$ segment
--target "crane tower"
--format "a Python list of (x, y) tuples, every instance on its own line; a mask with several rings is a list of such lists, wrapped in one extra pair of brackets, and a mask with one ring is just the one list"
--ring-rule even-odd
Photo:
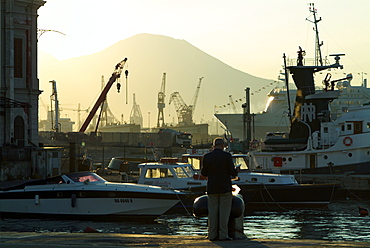
[(175, 106), (175, 107), (178, 117), (178, 122), (180, 126), (189, 125), (194, 124), (193, 119), (193, 115), (198, 97), (199, 92), (201, 83), (201, 82), (203, 78), (203, 77), (199, 78), (199, 82), (196, 90), (191, 103), (190, 105), (187, 105), (182, 98), (179, 92), (175, 92), (171, 94), (169, 103), (170, 105), (173, 101)]
[(165, 99), (165, 89), (166, 77), (166, 73), (163, 73), (162, 82), (160, 90), (158, 94), (158, 114), (157, 123), (157, 127), (163, 127), (165, 126), (164, 121), (164, 117)]
[(137, 124), (141, 126), (142, 128), (143, 124), (143, 120), (141, 111), (140, 106), (136, 103), (135, 92), (133, 95), (133, 105), (130, 116), (130, 123), (133, 124)]
[[(105, 100), (106, 96), (114, 82), (118, 79), (120, 78), (123, 69), (126, 63), (127, 59), (128, 58), (125, 58), (116, 65), (111, 77), (105, 86), (99, 97), (95, 103), (93, 107), (88, 116), (80, 128), (79, 132), (85, 132), (88, 126), (95, 115), (98, 109)], [(126, 81), (127, 81), (128, 74), (128, 70), (125, 71)], [(120, 83), (117, 83), (117, 87), (118, 93), (120, 88)]]

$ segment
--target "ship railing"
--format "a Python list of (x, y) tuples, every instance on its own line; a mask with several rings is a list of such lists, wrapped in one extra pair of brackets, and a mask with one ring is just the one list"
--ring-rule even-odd
[[(317, 61), (315, 58), (304, 58), (303, 61), (303, 65), (306, 66), (318, 66)], [(296, 66), (297, 64), (297, 59), (288, 59), (287, 62), (287, 66)], [(323, 59), (323, 65), (321, 66), (327, 66), (331, 65), (330, 61), (326, 58)]]

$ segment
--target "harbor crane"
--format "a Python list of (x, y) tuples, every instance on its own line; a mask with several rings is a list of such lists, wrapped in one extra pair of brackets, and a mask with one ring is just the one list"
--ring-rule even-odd
[(140, 107), (136, 102), (135, 92), (133, 95), (133, 105), (130, 116), (130, 124), (137, 124), (141, 126), (142, 128), (143, 124), (143, 119)]
[[(123, 69), (127, 61), (127, 58), (125, 58), (115, 66), (115, 70), (113, 71), (112, 75), (102, 91), (94, 106), (93, 107), (85, 121), (81, 127), (79, 131), (80, 132), (85, 132), (88, 126), (96, 113), (96, 112), (101, 105), (105, 100), (108, 92), (115, 81), (120, 78)], [(120, 87), (121, 87), (120, 83), (117, 83), (117, 88), (118, 92), (120, 91)], [(128, 70), (125, 70), (126, 82), (127, 80), (128, 74)]]
[(165, 91), (166, 77), (166, 73), (163, 73), (162, 82), (160, 90), (158, 94), (158, 105), (157, 103), (158, 110), (157, 127), (163, 127), (165, 126), (164, 119), (165, 98)]
[(199, 82), (196, 90), (191, 103), (190, 105), (187, 105), (182, 98), (179, 92), (175, 92), (171, 94), (169, 103), (170, 105), (173, 101), (175, 106), (175, 107), (178, 117), (178, 122), (180, 126), (190, 125), (194, 123), (193, 120), (193, 115), (198, 97), (199, 92), (201, 84), (203, 77), (201, 77), (200, 79), (199, 77)]
[[(95, 128), (95, 132), (97, 132), (100, 123), (102, 123), (102, 125), (105, 121), (105, 126), (109, 125), (109, 122), (112, 121), (118, 123), (119, 121), (114, 115), (109, 107), (107, 99), (107, 97), (105, 97), (105, 98), (101, 104), (100, 107), (100, 112), (98, 116), (98, 119), (97, 124)], [(103, 90), (105, 81), (104, 78), (103, 74), (101, 78), (102, 91)]]

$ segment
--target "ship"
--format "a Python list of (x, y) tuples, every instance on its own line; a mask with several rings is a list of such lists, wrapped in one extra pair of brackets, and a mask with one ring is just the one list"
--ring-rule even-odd
[[(268, 93), (268, 100), (264, 111), (257, 113), (251, 115), (251, 130), (246, 130), (246, 113), (222, 113), (216, 112), (214, 115), (222, 125), (227, 134), (231, 136), (235, 140), (247, 140), (247, 132), (251, 132), (252, 140), (262, 141), (273, 133), (283, 136), (290, 132), (291, 125), (290, 118), (286, 115), (291, 111), (291, 107), (296, 104), (297, 85), (289, 84), (289, 74), (292, 74), (293, 80), (295, 81), (292, 71), (288, 73), (287, 66), (291, 66), (297, 63), (295, 59), (289, 60), (285, 60), (285, 53), (283, 69), (280, 73), (276, 82), (276, 87)], [(323, 87), (312, 85), (312, 89), (317, 93), (321, 92), (325, 92), (329, 89), (338, 91), (339, 95), (329, 101), (327, 106), (331, 120), (335, 120), (347, 113), (350, 108), (358, 107), (370, 101), (370, 88), (367, 87), (366, 73), (357, 73), (361, 78), (360, 86), (355, 86), (352, 82), (354, 75), (348, 74), (343, 78), (332, 80), (331, 79), (334, 68), (331, 68), (322, 81)], [(320, 41), (317, 23), (322, 19), (316, 19), (316, 10), (311, 3), (309, 11), (313, 14), (314, 20), (305, 19), (313, 23), (316, 35), (315, 40), (315, 58), (302, 58), (301, 64), (307, 67), (310, 63), (313, 66), (321, 66), (330, 64), (328, 57), (324, 58), (321, 54), (321, 46), (324, 45)], [(304, 56), (306, 52), (302, 50), (300, 55)], [(242, 106), (250, 106), (246, 99), (246, 103)], [(314, 74), (323, 72), (313, 71)], [(309, 75), (313, 77), (317, 75)]]
[[(264, 111), (252, 115), (252, 135), (254, 140), (263, 141), (268, 134), (281, 132), (283, 134), (289, 132), (290, 125), (289, 116), (285, 113), (289, 110), (288, 101), (288, 93), (286, 88), (284, 87), (277, 86), (269, 92), (267, 96), (268, 98)], [(335, 87), (339, 92), (338, 98), (333, 100), (329, 105), (332, 120), (337, 119), (347, 112), (351, 108), (360, 106), (370, 101), (370, 88), (367, 87), (367, 80), (363, 79), (361, 85), (357, 86), (353, 85), (353, 74), (348, 74), (345, 80), (338, 82)], [(244, 134), (243, 113), (215, 113), (214, 115), (218, 120), (223, 125), (225, 129), (229, 131), (234, 139), (244, 139)], [(296, 89), (289, 90), (290, 106), (294, 106), (296, 95)], [(317, 87), (316, 88), (319, 92), (324, 90)], [(278, 78), (279, 81), (284, 81), (283, 78)]]
[[(252, 145), (248, 153), (250, 169), (258, 171), (281, 173), (318, 174), (340, 174), (344, 175), (357, 174), (370, 174), (370, 100), (358, 106), (359, 102), (353, 102), (354, 107), (348, 108), (336, 108), (340, 115), (334, 119), (330, 104), (336, 100), (338, 105), (344, 100), (339, 98), (340, 95), (344, 96), (343, 91), (339, 90), (349, 86), (344, 80), (351, 80), (352, 76), (347, 74), (346, 78), (331, 79), (331, 73), (334, 69), (343, 70), (340, 59), (345, 54), (332, 54), (335, 63), (324, 64), (321, 58), (320, 44), (317, 31), (316, 48), (317, 59), (313, 65), (305, 64), (305, 52), (300, 46), (297, 52), (298, 56), (295, 64), (286, 66), (286, 70), (292, 75), (296, 89), (294, 108), (289, 108), (285, 113), (289, 116), (290, 127), (289, 132), (285, 134), (269, 135), (263, 142)], [(325, 88), (321, 91), (316, 91), (314, 75), (321, 72), (326, 74), (324, 81)], [(315, 30), (317, 30), (316, 10), (312, 8), (312, 12), (315, 19)], [(347, 96), (352, 94), (356, 90), (348, 88)]]

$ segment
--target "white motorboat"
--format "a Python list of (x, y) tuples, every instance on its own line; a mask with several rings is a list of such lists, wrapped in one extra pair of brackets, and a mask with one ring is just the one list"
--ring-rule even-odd
[[(181, 202), (170, 211), (172, 213), (184, 212), (184, 210), (192, 211), (192, 209), (194, 200), (198, 197), (206, 193), (207, 180), (194, 170), (191, 164), (178, 162), (178, 158), (163, 158), (158, 162), (152, 162), (139, 164), (139, 176), (138, 183), (141, 184), (153, 185), (162, 187), (166, 189), (170, 188), (171, 189), (181, 190), (182, 192), (186, 192), (186, 195), (181, 197)], [(243, 197), (246, 204), (257, 191), (254, 189), (245, 188), (240, 193)]]
[[(238, 181), (233, 181), (234, 184), (247, 184), (275, 186), (284, 186), (298, 185), (298, 183), (294, 176), (295, 175), (284, 175), (280, 174), (264, 173), (254, 172), (249, 169), (248, 162), (248, 155), (244, 154), (232, 154), (233, 161), (235, 166), (239, 170), (238, 177)], [(182, 161), (191, 164), (195, 170), (194, 174), (194, 178), (201, 178), (198, 171), (200, 171), (204, 154), (200, 152), (202, 154), (192, 154), (190, 153), (182, 155)], [(192, 151), (189, 148), (188, 151)]]
[(27, 183), (3, 189), (0, 192), (0, 212), (2, 216), (13, 215), (36, 216), (42, 216), (71, 217), (75, 218), (82, 217), (111, 217), (115, 218), (122, 217), (146, 217), (156, 217), (163, 214), (172, 207), (179, 202), (179, 196), (184, 193), (172, 190), (166, 190), (159, 187), (127, 183), (112, 183), (107, 181), (96, 174), (91, 172), (78, 172), (44, 179), (31, 181)]
[(193, 169), (192, 165), (188, 163), (179, 163), (177, 158), (162, 158), (159, 162), (155, 162), (143, 163), (138, 165), (139, 171), (139, 176), (138, 183), (142, 184), (158, 186), (165, 188), (181, 190), (186, 190), (192, 192), (205, 192), (207, 181), (198, 179), (204, 179), (199, 175), (197, 175)]
[[(234, 164), (238, 167), (240, 171), (238, 175), (239, 180), (232, 182), (241, 189), (239, 193), (243, 196), (244, 201), (246, 205), (246, 212), (251, 211), (297, 209), (324, 208), (329, 204), (338, 185), (334, 184), (299, 184), (293, 175), (286, 175), (266, 173), (258, 173), (249, 171), (246, 164), (247, 155), (243, 154), (233, 154)], [(195, 198), (205, 193), (207, 181), (199, 172), (201, 168), (202, 160), (204, 155), (190, 154), (185, 154), (181, 157), (183, 162), (178, 162), (178, 158), (162, 158), (160, 162), (143, 163), (139, 165), (140, 173), (138, 183), (152, 185), (181, 190), (189, 192), (188, 199), (182, 198), (182, 205), (178, 205), (178, 209), (184, 206), (189, 209), (192, 207), (192, 203)]]

